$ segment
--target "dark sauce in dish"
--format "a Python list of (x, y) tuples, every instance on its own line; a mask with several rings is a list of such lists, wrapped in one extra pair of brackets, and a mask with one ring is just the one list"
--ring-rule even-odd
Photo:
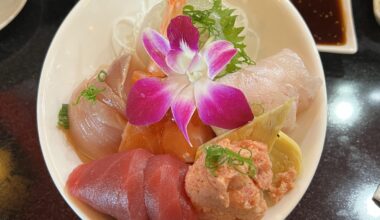
[(346, 43), (345, 31), (345, 25), (343, 17), (342, 5), (341, 0), (290, 0), (299, 11), (305, 20), (309, 27), (317, 44), (336, 45), (342, 45)]

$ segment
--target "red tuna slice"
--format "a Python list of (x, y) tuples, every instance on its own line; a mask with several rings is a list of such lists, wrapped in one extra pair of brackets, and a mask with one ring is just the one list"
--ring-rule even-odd
[(170, 155), (158, 155), (150, 158), (144, 172), (144, 181), (145, 203), (150, 220), (166, 220), (168, 219), (183, 220), (197, 219), (196, 214), (191, 205), (190, 201), (186, 195), (184, 181), (188, 169), (188, 165)]
[(144, 168), (146, 167), (148, 159), (154, 155), (142, 149), (136, 149), (136, 150), (115, 154), (106, 158), (82, 165), (76, 168), (69, 177), (67, 184), (70, 194), (99, 211), (109, 215), (118, 219), (144, 220), (149, 218), (148, 217), (144, 201), (144, 191), (143, 187), (144, 179)]

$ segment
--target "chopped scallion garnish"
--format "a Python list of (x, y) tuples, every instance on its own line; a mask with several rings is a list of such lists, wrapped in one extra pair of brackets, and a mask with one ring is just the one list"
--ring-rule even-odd
[(98, 73), (97, 78), (99, 82), (105, 82), (106, 79), (108, 75), (106, 71), (102, 70)]
[(75, 104), (79, 104), (80, 100), (82, 97), (89, 101), (94, 103), (96, 102), (96, 98), (98, 94), (99, 94), (105, 90), (105, 88), (101, 89), (98, 88), (93, 85), (91, 85), (86, 88), (86, 89), (82, 91), (80, 95), (77, 99), (75, 103)]
[(67, 104), (62, 104), (62, 106), (59, 112), (58, 117), (58, 126), (63, 128), (65, 129), (69, 129), (69, 120), (68, 111), (69, 105)]
[[(205, 158), (205, 164), (206, 168), (208, 168), (212, 175), (216, 176), (216, 172), (224, 163), (228, 166), (233, 168), (240, 173), (247, 175), (251, 178), (255, 178), (256, 174), (256, 168), (253, 162), (252, 157), (252, 153), (249, 149), (241, 148), (238, 153), (231, 150), (218, 145), (212, 145), (205, 148), (206, 157)], [(248, 151), (250, 154), (249, 158), (242, 156), (242, 151)], [(247, 166), (247, 170), (245, 172), (242, 166)]]

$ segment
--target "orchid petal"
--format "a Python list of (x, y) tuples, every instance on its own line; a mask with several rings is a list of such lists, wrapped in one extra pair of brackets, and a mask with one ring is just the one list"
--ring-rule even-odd
[(191, 49), (192, 51), (196, 51), (200, 50), (198, 45), (200, 36), (198, 29), (192, 24), (192, 21), (190, 17), (186, 16), (178, 16), (171, 20), (171, 21), (168, 27), (167, 33), (168, 39), (169, 39), (171, 48), (177, 50), (186, 50)]
[(131, 89), (127, 100), (126, 115), (130, 123), (134, 125), (139, 125), (139, 126), (152, 124), (157, 122), (161, 120), (164, 116), (168, 110), (176, 94), (176, 90), (178, 89), (178, 85), (171, 83), (166, 83), (161, 81), (157, 78), (145, 78), (137, 81)]
[(232, 43), (229, 42), (224, 40), (219, 40), (214, 42), (213, 42), (207, 46), (204, 50), (204, 56), (209, 68), (209, 75), (210, 79), (214, 79), (216, 75), (218, 75), (226, 66), (236, 54), (237, 52)]
[(192, 62), (195, 53), (190, 54), (180, 50), (170, 50), (166, 58), (166, 61), (167, 65), (177, 73), (181, 74), (185, 74), (189, 67)]
[(166, 64), (166, 56), (170, 49), (170, 46), (169, 41), (156, 31), (152, 29), (149, 28), (143, 32), (143, 43), (145, 48), (151, 59), (155, 61), (155, 63), (159, 66), (162, 71), (168, 75), (173, 73), (172, 69)]
[(253, 115), (249, 105), (246, 98), (243, 93), (239, 90), (235, 88), (228, 86), (216, 83), (210, 80), (204, 80), (198, 81), (195, 85), (195, 98), (199, 116), (204, 123), (221, 128), (228, 129), (233, 129), (242, 126), (253, 119)]
[(187, 128), (193, 114), (194, 114), (196, 107), (195, 108), (194, 93), (194, 89), (192, 85), (189, 85), (189, 86), (185, 88), (178, 94), (173, 103), (171, 107), (175, 122), (177, 123), (177, 125), (183, 134), (188, 143), (191, 145), (190, 139), (188, 135)]

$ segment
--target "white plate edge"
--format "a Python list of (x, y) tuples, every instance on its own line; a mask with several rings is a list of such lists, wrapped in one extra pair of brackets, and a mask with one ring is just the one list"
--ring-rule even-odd
[(17, 9), (13, 12), (11, 16), (7, 18), (4, 22), (0, 23), (0, 31), (13, 21), (21, 11), (24, 7), (27, 2), (27, 0), (21, 0), (21, 1)]
[(54, 186), (59, 192), (65, 201), (76, 214), (83, 212), (75, 206), (68, 202), (69, 198), (65, 192), (64, 187), (60, 188), (56, 187), (61, 184), (61, 180), (56, 176), (51, 175), (51, 173), (56, 173), (57, 169), (51, 159), (50, 153), (47, 149), (41, 146), (47, 146), (47, 140), (42, 134), (47, 132), (41, 132), (45, 130), (42, 123), (43, 119), (42, 119), (46, 114), (43, 107), (44, 102), (45, 98), (43, 92), (47, 83), (43, 83), (49, 78), (46, 77), (48, 66), (52, 65), (52, 58), (51, 54), (54, 50), (52, 46), (56, 44), (55, 42), (58, 41), (59, 36), (62, 36), (61, 32), (63, 32), (72, 21), (70, 21), (76, 17), (72, 15), (77, 14), (79, 9), (84, 5), (86, 1), (82, 0), (77, 2), (67, 15), (61, 24), (58, 30), (55, 34), (49, 46), (49, 48), (44, 60), (39, 83), (39, 87), (37, 97), (37, 124), (40, 146), (46, 166), (49, 172), (49, 175), (52, 179), (54, 183)]
[[(309, 34), (308, 40), (312, 46), (313, 51), (318, 59), (318, 71), (322, 73), (321, 75), (323, 83), (320, 89), (319, 95), (322, 95), (322, 100), (323, 106), (320, 107), (323, 109), (323, 128), (324, 126), (323, 133), (323, 140), (321, 137), (321, 143), (319, 143), (321, 147), (317, 155), (316, 155), (318, 163), (312, 167), (313, 172), (311, 172), (305, 176), (307, 184), (303, 185), (301, 192), (301, 196), (296, 204), (295, 203), (290, 211), (286, 214), (285, 219), (292, 212), (299, 203), (304, 196), (312, 181), (314, 177), (320, 161), (324, 147), (326, 137), (327, 127), (327, 117), (328, 113), (327, 104), (327, 94), (326, 81), (323, 67), (318, 48), (310, 31), (307, 32), (308, 36)], [(289, 1), (283, 1), (287, 7), (294, 12), (294, 13), (298, 18), (301, 22), (305, 29), (309, 30), (308, 26), (302, 16), (294, 5)]]

